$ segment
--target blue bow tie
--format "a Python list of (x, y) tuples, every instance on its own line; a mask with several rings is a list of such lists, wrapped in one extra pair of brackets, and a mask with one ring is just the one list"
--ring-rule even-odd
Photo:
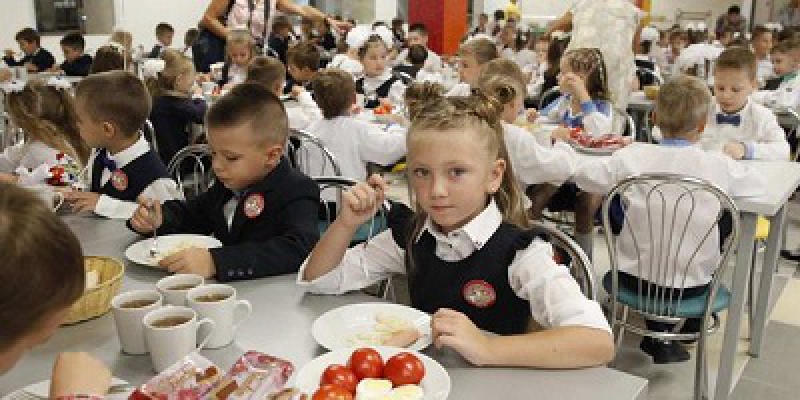
[(717, 113), (716, 116), (716, 123), (719, 125), (723, 125), (728, 124), (737, 127), (741, 124), (741, 115), (737, 114), (733, 114)]
[(96, 157), (103, 167), (107, 169), (112, 172), (116, 171), (118, 169), (116, 163), (112, 160), (109, 157), (106, 149), (100, 149)]

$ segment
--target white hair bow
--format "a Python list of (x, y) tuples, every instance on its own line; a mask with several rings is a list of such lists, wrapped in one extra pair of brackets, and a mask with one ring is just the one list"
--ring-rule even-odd
[(148, 59), (143, 63), (142, 68), (142, 73), (144, 77), (157, 78), (159, 73), (165, 69), (165, 61), (161, 59)]
[(25, 89), (26, 83), (22, 81), (18, 80), (13, 80), (0, 84), (0, 90), (6, 93), (17, 93), (21, 92)]
[(570, 33), (569, 32), (561, 31), (553, 31), (551, 34), (551, 38), (555, 39), (556, 40), (564, 40), (570, 37)]
[(46, 85), (62, 90), (72, 90), (72, 85), (66, 80), (56, 76), (52, 76), (47, 80)]
[(114, 41), (110, 41), (107, 45), (113, 48), (117, 51), (123, 54), (126, 52), (126, 48), (120, 43)]
[(468, 38), (467, 42), (470, 42), (476, 40), (485, 39), (490, 41), (494, 41), (492, 37), (484, 33), (477, 33)]
[(348, 47), (357, 49), (362, 47), (372, 35), (378, 35), (388, 48), (392, 48), (394, 43), (393, 40), (393, 35), (387, 27), (380, 25), (373, 29), (365, 25), (358, 25), (349, 31), (346, 38), (346, 42)]

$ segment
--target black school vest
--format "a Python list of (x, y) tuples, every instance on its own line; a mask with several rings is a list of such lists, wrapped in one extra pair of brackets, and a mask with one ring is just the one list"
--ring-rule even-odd
[(113, 198), (125, 201), (136, 201), (139, 195), (151, 184), (157, 179), (169, 177), (167, 170), (160, 158), (151, 150), (138, 157), (120, 169), (127, 175), (127, 186), (122, 190), (118, 190), (112, 183), (112, 178), (105, 185), (100, 186), (101, 179), (104, 168), (103, 164), (99, 157), (95, 157), (93, 164), (91, 182), (91, 191), (97, 193), (107, 195)]
[[(435, 255), (436, 239), (426, 231), (413, 246), (412, 253), (415, 271), (410, 278), (410, 291), (412, 307), (428, 313), (433, 313), (442, 308), (450, 308), (463, 313), (481, 329), (499, 334), (520, 334), (528, 331), (529, 323), (532, 317), (528, 301), (518, 297), (509, 284), (508, 269), (518, 251), (527, 248), (535, 237), (535, 233), (522, 230), (510, 224), (502, 223), (496, 232), (483, 247), (461, 261), (449, 262), (440, 259)], [(468, 296), (475, 295), (475, 289), (487, 288), (487, 284), (494, 292), (494, 301), (484, 307), (477, 306), (467, 300)], [(411, 228), (408, 223), (390, 221), (396, 243), (402, 248), (406, 248), (406, 237)], [(406, 229), (396, 229), (404, 225)]]
[[(366, 98), (364, 106), (367, 109), (373, 109), (380, 106), (380, 98), (388, 98), (391, 88), (395, 82), (400, 81), (407, 85), (409, 82), (407, 78), (401, 75), (394, 73), (376, 89), (374, 93), (370, 93), (370, 97)], [(356, 93), (366, 95), (364, 87), (364, 77), (360, 77), (356, 82)]]

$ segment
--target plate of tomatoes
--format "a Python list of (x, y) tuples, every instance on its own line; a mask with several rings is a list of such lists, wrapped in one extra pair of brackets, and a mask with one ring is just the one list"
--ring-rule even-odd
[(376, 346), (353, 349), (340, 349), (321, 355), (304, 366), (295, 376), (294, 387), (311, 395), (311, 400), (381, 400), (385, 399), (400, 400), (443, 400), (447, 398), (451, 389), (451, 381), (448, 373), (438, 362), (420, 353), (397, 348)]
[(599, 155), (609, 155), (615, 151), (631, 143), (631, 138), (608, 134), (596, 137), (591, 136), (579, 130), (571, 130), (568, 141), (573, 147), (577, 151), (588, 154)]

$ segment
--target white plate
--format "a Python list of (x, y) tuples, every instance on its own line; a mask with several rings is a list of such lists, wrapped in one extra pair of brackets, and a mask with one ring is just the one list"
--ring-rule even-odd
[[(2, 398), (4, 400), (26, 400), (49, 399), (50, 380), (45, 380), (15, 391)], [(127, 399), (133, 390), (133, 387), (128, 391), (123, 391), (119, 393), (110, 394), (104, 397), (110, 399)], [(128, 385), (127, 382), (117, 378), (112, 378), (111, 384), (112, 388), (117, 387), (123, 387)]]
[[(177, 234), (173, 235), (158, 236), (158, 249), (162, 254), (166, 254), (170, 253), (172, 249), (187, 243), (191, 243), (194, 247), (207, 248), (212, 248), (221, 247), (222, 243), (217, 239), (209, 236), (189, 234)], [(128, 247), (125, 252), (125, 257), (130, 261), (139, 264), (154, 267), (158, 267), (157, 260), (150, 257), (149, 252), (152, 246), (153, 238), (149, 238), (135, 243)]]
[(595, 155), (610, 155), (625, 146), (616, 147), (612, 148), (597, 148), (581, 146), (581, 145), (572, 140), (566, 141), (578, 152), (586, 154)]
[[(332, 364), (339, 364), (346, 365), (354, 348), (336, 350), (317, 357), (301, 368), (295, 377), (293, 386), (302, 391), (311, 395), (319, 388), (320, 378), (325, 369)], [(420, 385), (425, 394), (424, 400), (446, 400), (451, 389), (451, 381), (448, 373), (438, 362), (423, 354), (411, 351), (423, 362), (425, 373)], [(384, 362), (394, 355), (400, 352), (409, 351), (404, 349), (375, 346), (370, 346), (380, 353)]]
[(407, 349), (419, 351), (429, 346), (432, 341), (432, 336), (430, 324), (431, 319), (430, 315), (416, 309), (398, 304), (384, 303), (362, 303), (340, 307), (329, 311), (317, 318), (313, 324), (311, 331), (312, 335), (319, 345), (329, 350), (334, 350), (354, 347), (348, 340), (357, 334), (373, 332), (376, 324), (376, 316), (380, 314), (404, 319), (412, 323), (421, 334), (420, 338)]

